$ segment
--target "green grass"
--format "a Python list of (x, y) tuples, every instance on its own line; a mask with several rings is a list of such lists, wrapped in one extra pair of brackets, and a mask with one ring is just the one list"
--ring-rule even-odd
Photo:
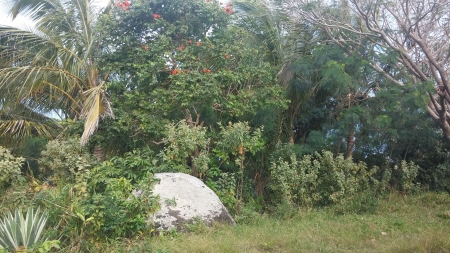
[(339, 215), (331, 209), (304, 211), (298, 211), (295, 215), (275, 218), (274, 216), (264, 215), (258, 216), (244, 223), (235, 226), (223, 225), (217, 225), (211, 228), (202, 225), (192, 226), (193, 232), (181, 234), (160, 236), (135, 238), (135, 240), (117, 241), (107, 246), (107, 252), (203, 252), (207, 253), (216, 252), (341, 252), (450, 252), (450, 198), (449, 194), (425, 193), (421, 195), (407, 197), (397, 194), (392, 194), (379, 200), (378, 208), (372, 214), (351, 214)]

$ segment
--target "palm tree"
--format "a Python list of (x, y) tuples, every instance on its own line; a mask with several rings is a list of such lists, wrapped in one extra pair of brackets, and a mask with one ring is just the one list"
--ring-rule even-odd
[[(47, 119), (50, 112), (60, 112), (65, 118), (80, 119), (85, 119), (84, 131), (80, 141), (83, 146), (97, 128), (100, 117), (113, 116), (109, 102), (105, 93), (105, 87), (108, 73), (100, 73), (96, 59), (100, 46), (98, 35), (95, 25), (100, 13), (90, 0), (12, 0), (13, 6), (8, 13), (15, 19), (19, 13), (34, 21), (35, 26), (26, 30), (19, 29), (12, 27), (0, 26), (0, 100), (1, 111), (10, 108), (16, 112), (18, 107), (30, 111), (35, 117), (28, 119), (34, 122), (38, 119)], [(0, 134), (11, 134), (28, 133), (22, 127), (14, 128), (5, 127), (15, 118), (5, 122), (0, 116)], [(25, 115), (21, 114), (17, 119), (23, 119)], [(41, 120), (39, 124), (46, 124), (46, 120)], [(109, 7), (102, 11), (108, 11)]]
[(286, 98), (290, 100), (288, 107), (281, 112), (278, 112), (278, 128), (272, 142), (273, 145), (285, 139), (294, 145), (294, 130), (297, 118), (300, 114), (305, 103), (313, 98), (319, 87), (318, 82), (314, 80), (310, 82), (301, 82), (302, 75), (296, 68), (296, 62), (300, 59), (307, 59), (311, 58), (311, 53), (313, 49), (314, 39), (309, 27), (291, 23), (287, 14), (290, 11), (285, 9), (283, 1), (277, 0), (264, 0), (260, 1), (248, 0), (239, 0), (234, 2), (237, 9), (238, 20), (238, 24), (246, 28), (253, 35), (256, 44), (264, 45), (266, 49), (266, 60), (279, 70), (278, 75), (278, 82), (286, 89)]

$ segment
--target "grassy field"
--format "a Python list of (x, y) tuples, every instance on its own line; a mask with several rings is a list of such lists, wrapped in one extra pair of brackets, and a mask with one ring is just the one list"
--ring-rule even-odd
[(450, 198), (449, 194), (425, 193), (417, 196), (403, 196), (399, 194), (392, 194), (379, 200), (377, 209), (369, 214), (337, 214), (331, 209), (305, 211), (301, 210), (292, 215), (260, 215), (235, 226), (223, 225), (217, 225), (211, 228), (201, 225), (191, 226), (192, 232), (150, 237), (146, 236), (127, 241), (116, 241), (107, 246), (107, 252), (201, 252), (209, 253), (214, 252), (383, 252), (450, 252)]

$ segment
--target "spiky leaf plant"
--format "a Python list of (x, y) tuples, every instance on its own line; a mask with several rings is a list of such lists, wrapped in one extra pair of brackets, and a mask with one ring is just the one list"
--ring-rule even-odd
[(48, 215), (45, 211), (41, 216), (39, 207), (35, 212), (30, 206), (25, 216), (22, 215), (20, 210), (16, 209), (13, 217), (11, 211), (4, 219), (0, 221), (0, 247), (5, 248), (11, 252), (15, 252), (17, 249), (30, 248), (34, 244), (38, 242), (41, 234), (48, 218)]

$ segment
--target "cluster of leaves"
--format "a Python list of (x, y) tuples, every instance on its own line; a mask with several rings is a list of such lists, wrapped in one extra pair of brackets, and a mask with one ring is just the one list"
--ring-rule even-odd
[[(158, 207), (158, 200), (151, 195), (152, 181), (152, 176), (146, 181), (141, 179), (140, 184), (132, 185), (130, 181), (122, 177), (115, 177), (109, 173), (96, 170), (81, 176), (83, 180), (90, 179), (86, 182), (81, 180), (75, 184), (69, 184), (59, 189), (53, 189), (41, 192), (36, 198), (37, 203), (48, 208), (50, 216), (50, 225), (59, 229), (47, 232), (52, 236), (58, 237), (66, 248), (74, 250), (85, 249), (92, 246), (92, 243), (120, 237), (127, 237), (150, 230), (147, 219), (149, 214), (154, 212)], [(133, 195), (134, 186), (141, 186), (140, 196)]]
[(217, 168), (211, 168), (208, 172), (206, 176), (207, 180), (206, 181), (206, 185), (210, 188), (217, 194), (221, 201), (229, 211), (233, 211), (237, 202), (236, 197), (236, 186), (237, 186), (235, 173), (227, 172), (223, 172)]
[[(161, 171), (191, 172), (192, 174), (199, 175), (203, 174), (208, 170), (209, 158), (209, 150), (210, 140), (206, 135), (207, 130), (205, 127), (197, 126), (190, 126), (183, 120), (176, 124), (171, 124), (167, 125), (166, 136), (163, 140), (165, 146), (159, 155), (162, 161), (163, 166), (159, 167)], [(189, 169), (188, 163), (190, 163), (190, 167)]]
[(45, 150), (42, 151), (41, 156), (38, 161), (41, 174), (43, 177), (47, 177), (51, 176), (51, 181), (55, 182), (73, 179), (76, 172), (87, 168), (91, 168), (99, 162), (94, 157), (87, 152), (86, 148), (80, 146), (79, 141), (75, 138), (69, 138), (71, 139), (58, 140), (54, 140), (47, 143)]
[(7, 189), (13, 185), (18, 184), (20, 180), (24, 180), (21, 174), (21, 167), (25, 159), (21, 157), (16, 157), (11, 154), (9, 150), (1, 146), (0, 147), (0, 191), (3, 195)]

